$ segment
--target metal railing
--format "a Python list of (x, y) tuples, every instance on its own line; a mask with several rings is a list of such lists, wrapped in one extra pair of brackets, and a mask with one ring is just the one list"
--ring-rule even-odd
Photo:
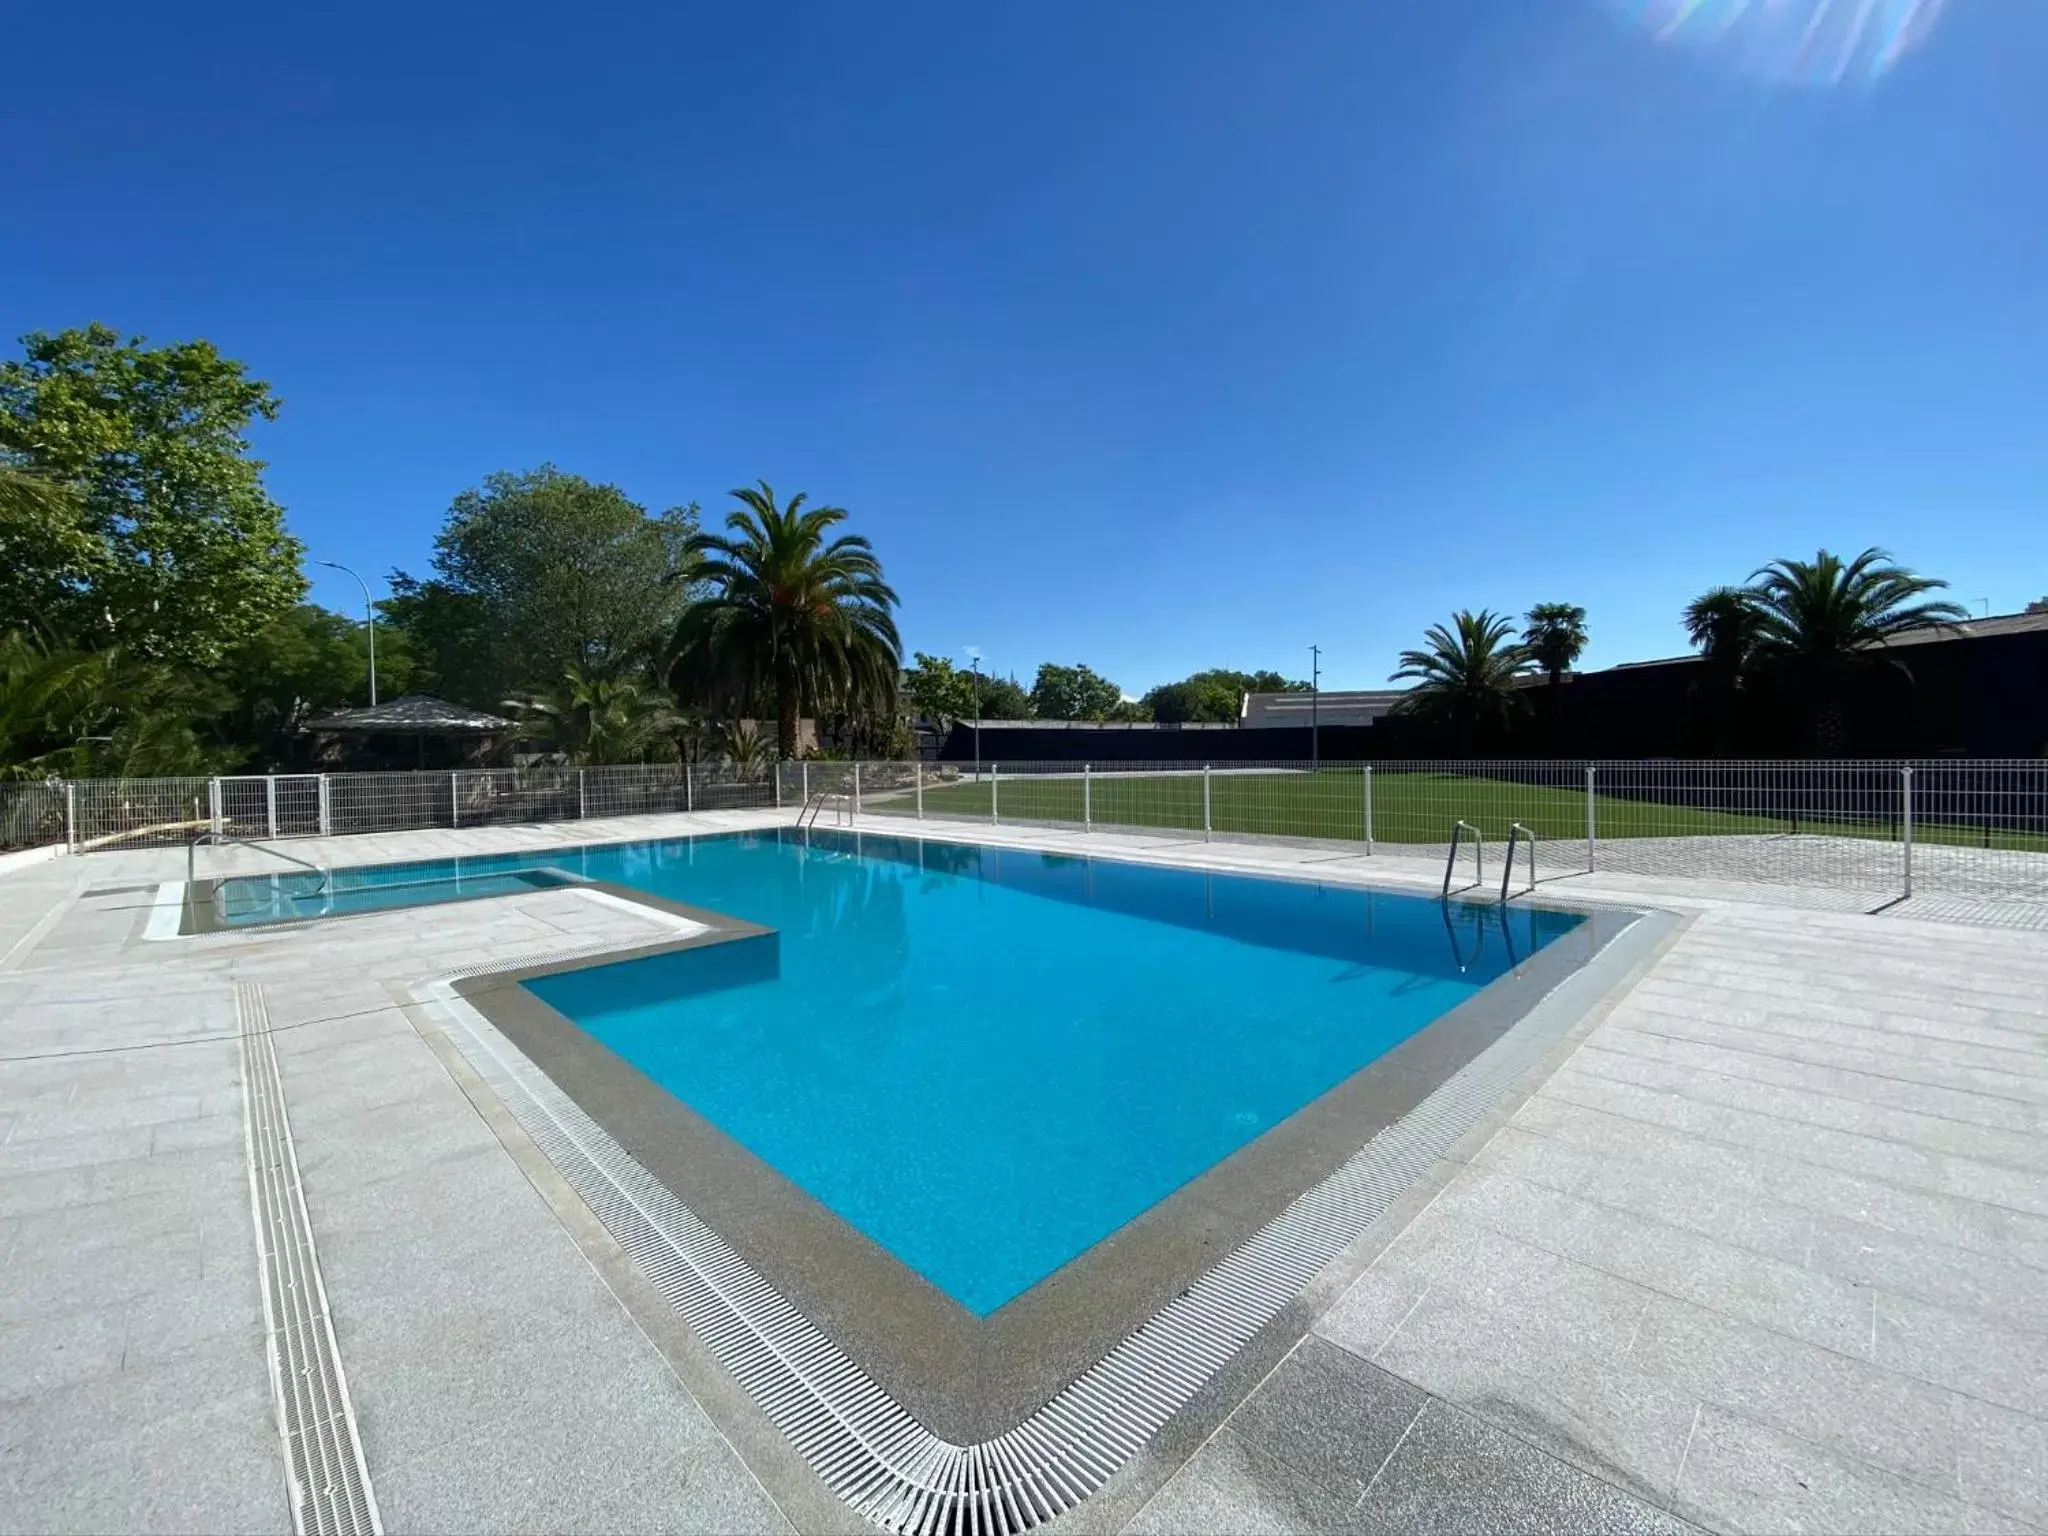
[(1510, 888), (1517, 844), (1525, 841), (1528, 848), (1526, 861), (1528, 879), (1526, 890), (1533, 891), (1537, 882), (1535, 862), (1536, 844), (1535, 834), (1518, 821), (1510, 825), (1503, 867), (1500, 897), (1501, 904), (1506, 904), (1510, 898)]
[(246, 847), (272, 856), (309, 872), (317, 877), (319, 883), (307, 894), (316, 896), (325, 893), (329, 884), (329, 872), (316, 864), (254, 839), (239, 837), (228, 833), (207, 831), (194, 838), (188, 846), (188, 885), (196, 882), (196, 858), (198, 849), (203, 845), (230, 845)]
[(1449, 848), (1447, 854), (1441, 894), (1446, 898), (1450, 895), (1455, 865), (1461, 843), (1469, 835), (1474, 862), (1474, 878), (1472, 886), (1460, 889), (1471, 889), (1483, 884), (1483, 838), (1478, 828), (1463, 820), (1459, 820), (1453, 823)]
[(1900, 762), (1473, 761), (1465, 760), (1237, 764), (1010, 762), (970, 764), (812, 760), (743, 768), (698, 763), (578, 769), (553, 765), (440, 772), (266, 776), (0, 785), (0, 845), (60, 842), (74, 849), (186, 843), (202, 829), (269, 839), (741, 808), (800, 808), (818, 793), (843, 794), (859, 814), (1187, 834), (1193, 838), (1337, 841), (1359, 854), (1446, 859), (1453, 823), (1465, 821), (1487, 842), (1506, 842), (1514, 825), (1555, 849), (1540, 875), (1546, 884), (1586, 870), (1732, 887), (1820, 886), (1878, 893), (2048, 903), (2048, 760)]
[(1078, 828), (1184, 832), (1193, 837), (1348, 843), (1362, 854), (1447, 859), (1454, 824), (1463, 821), (1486, 842), (1506, 842), (1517, 825), (1532, 861), (1537, 841), (1556, 845), (1539, 876), (1545, 883), (1593, 871), (1728, 888), (1823, 887), (1894, 897), (1929, 894), (1985, 901), (2048, 902), (2048, 760), (1779, 761), (1482, 761), (1274, 762), (1245, 764), (1017, 762), (1006, 759), (979, 764), (861, 764), (864, 813)]

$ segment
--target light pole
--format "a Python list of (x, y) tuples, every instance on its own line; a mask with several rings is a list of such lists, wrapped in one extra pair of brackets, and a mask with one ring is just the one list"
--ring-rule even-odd
[(974, 773), (975, 782), (978, 784), (981, 759), (979, 737), (981, 709), (981, 697), (979, 683), (979, 669), (980, 651), (976, 646), (968, 648), (974, 680), (974, 697), (975, 709), (974, 732), (974, 754), (975, 758)]
[(1319, 767), (1319, 645), (1312, 644), (1311, 716), (1312, 742), (1312, 768)]
[(341, 571), (357, 580), (364, 593), (368, 634), (369, 678), (369, 705), (374, 708), (378, 702), (375, 642), (374, 608), (368, 584), (357, 572), (346, 566), (333, 561), (319, 560), (315, 564)]

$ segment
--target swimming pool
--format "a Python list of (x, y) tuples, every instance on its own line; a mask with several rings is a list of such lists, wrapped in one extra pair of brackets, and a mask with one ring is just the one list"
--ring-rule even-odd
[(293, 891), (289, 875), (224, 894), (230, 923), (376, 908), (441, 888), (482, 894), (504, 880), (556, 873), (619, 886), (773, 930), (772, 944), (709, 945), (529, 978), (524, 988), (976, 1317), (987, 1317), (1451, 1010), (1582, 921), (1574, 912), (1455, 904), (1377, 891), (907, 838), (794, 833), (784, 830), (336, 873), (327, 892)]

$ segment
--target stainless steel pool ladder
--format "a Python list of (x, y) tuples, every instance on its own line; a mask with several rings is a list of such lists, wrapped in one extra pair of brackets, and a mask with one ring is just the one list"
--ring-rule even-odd
[(815, 826), (828, 802), (837, 802), (835, 821), (841, 824), (851, 824), (853, 819), (852, 798), (846, 792), (820, 791), (809, 798), (800, 813), (796, 824), (799, 829)]
[(1450, 893), (1455, 864), (1462, 840), (1469, 834), (1475, 862), (1475, 885), (1483, 884), (1483, 853), (1481, 833), (1478, 828), (1463, 820), (1458, 820), (1454, 824), (1441, 895), (1447, 899)]
[(188, 884), (196, 883), (196, 850), (203, 844), (229, 844), (242, 846), (258, 850), (297, 866), (317, 876), (319, 883), (311, 895), (324, 895), (329, 888), (329, 872), (310, 862), (258, 841), (210, 830), (197, 836), (188, 847)]
[(1517, 842), (1527, 842), (1527, 891), (1533, 892), (1536, 882), (1536, 835), (1522, 823), (1516, 822), (1510, 826), (1502, 878), (1500, 899), (1503, 905), (1509, 900), (1509, 887), (1513, 871)]

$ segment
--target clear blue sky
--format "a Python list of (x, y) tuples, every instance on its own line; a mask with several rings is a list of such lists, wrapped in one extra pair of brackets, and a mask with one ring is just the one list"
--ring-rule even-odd
[[(603, 6), (492, 6), (17, 6), (0, 109), (0, 326), (8, 336), (97, 319), (162, 340), (207, 336), (275, 383), (286, 408), (260, 438), (272, 485), (313, 556), (419, 571), (448, 500), (490, 470), (552, 461), (662, 506), (760, 478), (850, 507), (901, 590), (906, 643), (1029, 675), (1040, 659), (1087, 660), (1132, 690), (1206, 664), (1305, 671), (1310, 641), (1325, 646), (1327, 686), (1376, 686), (1424, 626), (1457, 606), (1586, 605), (1596, 665), (1683, 649), (1675, 614), (1688, 596), (1779, 554), (1878, 543), (2002, 612), (2048, 592), (2047, 3), (1955, 0), (1895, 50), (1882, 35), (1913, 0), (1836, 0), (1836, 17), (1871, 12), (1868, 37), (1793, 47), (1782, 18), (1820, 0), (1333, 0)], [(353, 585), (316, 570), (318, 600), (357, 605)]]

